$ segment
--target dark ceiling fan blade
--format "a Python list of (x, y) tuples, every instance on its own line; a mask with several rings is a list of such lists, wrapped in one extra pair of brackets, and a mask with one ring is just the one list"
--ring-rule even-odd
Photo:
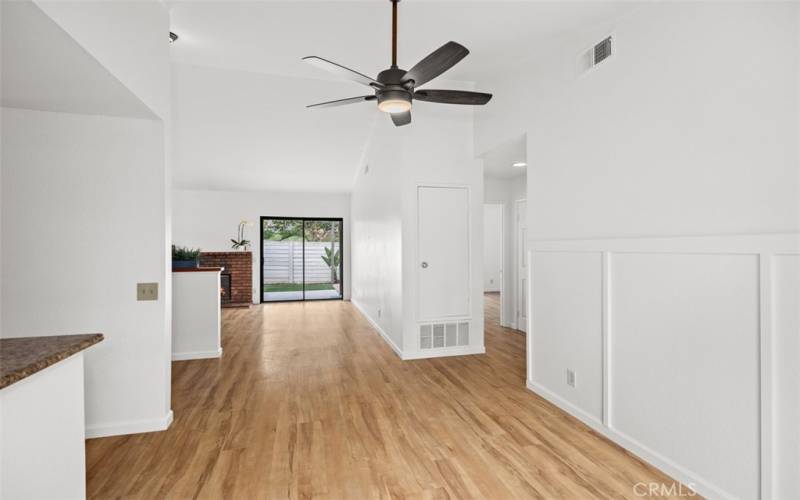
[(391, 118), (395, 126), (401, 126), (406, 125), (411, 123), (411, 114), (410, 110), (405, 112), (397, 113), (391, 113)]
[(450, 41), (424, 58), (406, 73), (403, 78), (404, 81), (414, 80), (414, 87), (418, 87), (435, 78), (443, 73), (452, 67), (469, 54), (469, 50), (456, 42)]
[(492, 94), (476, 92), (455, 90), (443, 90), (426, 89), (417, 91), (413, 95), (413, 99), (429, 102), (452, 104), (473, 105), (484, 105), (492, 99)]
[(361, 73), (328, 60), (315, 56), (308, 56), (301, 59), (319, 68), (346, 79), (369, 86), (382, 88), (383, 84)]
[(354, 103), (364, 101), (370, 101), (376, 99), (376, 95), (370, 95), (364, 96), (354, 97), (331, 101), (314, 104), (306, 106), (308, 108), (323, 108), (340, 106)]

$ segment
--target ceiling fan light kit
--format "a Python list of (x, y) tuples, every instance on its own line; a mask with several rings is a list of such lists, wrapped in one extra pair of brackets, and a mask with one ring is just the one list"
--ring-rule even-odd
[(400, 113), (410, 111), (412, 105), (410, 99), (406, 97), (404, 98), (389, 98), (383, 97), (383, 100), (379, 95), (379, 102), (378, 106), (379, 110), (388, 113)]
[(371, 87), (374, 94), (319, 103), (307, 106), (309, 108), (320, 108), (340, 106), (359, 102), (377, 100), (378, 109), (389, 114), (397, 127), (411, 123), (411, 108), (414, 99), (436, 103), (471, 105), (484, 105), (492, 98), (491, 94), (471, 91), (416, 89), (448, 70), (470, 53), (463, 45), (450, 41), (427, 56), (408, 71), (401, 69), (397, 66), (397, 3), (401, 0), (390, 0), (392, 4), (392, 63), (390, 68), (383, 71), (374, 79), (361, 73), (318, 56), (306, 56), (303, 60), (346, 79)]

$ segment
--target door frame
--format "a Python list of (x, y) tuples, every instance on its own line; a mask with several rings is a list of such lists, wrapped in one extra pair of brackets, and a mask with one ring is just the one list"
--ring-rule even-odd
[[(516, 280), (515, 287), (514, 328), (527, 333), (528, 310), (528, 304), (523, 302), (523, 279), (529, 286), (528, 279), (528, 268), (527, 255), (525, 255), (526, 238), (521, 237), (520, 210), (520, 204), (525, 203), (527, 209), (527, 198), (514, 200), (515, 220), (515, 268)], [(525, 227), (527, 230), (527, 213), (525, 213)], [(524, 321), (521, 313), (525, 312)]]
[[(345, 258), (343, 242), (344, 224), (344, 219), (340, 217), (295, 217), (273, 216), (260, 216), (259, 223), (259, 237), (260, 245), (259, 252), (260, 256), (259, 263), (259, 279), (260, 283), (259, 288), (259, 298), (261, 304), (293, 302), (306, 302), (344, 300), (345, 281), (344, 272), (344, 264)], [(297, 220), (302, 221), (303, 225), (302, 233), (303, 253), (303, 299), (272, 300), (264, 301), (264, 236), (263, 225), (264, 221), (269, 219), (286, 220)], [(336, 298), (314, 299), (306, 299), (305, 288), (305, 221), (315, 221), (336, 222), (340, 223), (339, 237), (340, 259), (339, 267), (340, 285), (340, 297)]]
[[(508, 298), (505, 288), (506, 282), (506, 267), (505, 254), (507, 245), (505, 240), (507, 231), (505, 227), (506, 219), (506, 203), (500, 202), (502, 203), (484, 203), (484, 207), (489, 206), (500, 206), (500, 230), (501, 234), (500, 243), (500, 282), (499, 286), (500, 292), (500, 326), (507, 326), (506, 318), (505, 305)], [(484, 229), (484, 239), (485, 237), (485, 227)]]

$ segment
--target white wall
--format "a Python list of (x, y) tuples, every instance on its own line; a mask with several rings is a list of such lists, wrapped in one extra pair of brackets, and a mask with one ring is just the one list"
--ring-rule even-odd
[[(160, 1), (143, 2), (44, 2), (36, 4), (59, 24), (68, 37), (40, 37), (41, 43), (78, 44), (104, 71), (91, 70), (93, 75), (113, 75), (94, 79), (98, 95), (118, 95), (120, 82), (130, 94), (130, 102), (143, 101), (159, 118), (150, 120), (103, 116), (122, 114), (119, 107), (102, 108), (103, 101), (62, 103), (29, 99), (24, 104), (37, 111), (4, 107), (2, 121), (2, 310), (3, 337), (88, 332), (104, 332), (107, 340), (86, 355), (86, 436), (95, 436), (165, 429), (170, 423), (170, 292), (167, 255), (168, 210), (167, 190), (168, 164), (164, 138), (169, 121), (169, 93), (168, 46), (163, 39), (169, 25), (167, 11)], [(159, 301), (136, 302), (137, 282), (159, 282)], [(78, 69), (69, 66), (54, 84), (68, 85), (80, 80), (81, 75), (65, 74)], [(46, 49), (24, 53), (44, 58), (34, 64), (50, 64)], [(35, 90), (40, 85), (31, 74), (28, 87)], [(59, 242), (56, 246), (42, 244), (43, 239)], [(76, 91), (62, 94), (73, 97), (83, 95)], [(51, 112), (66, 109), (79, 114)], [(136, 117), (143, 115), (132, 105)]]
[(288, 217), (322, 217), (343, 218), (344, 262), (344, 298), (350, 299), (350, 194), (264, 192), (244, 192), (174, 189), (172, 195), (172, 243), (183, 246), (198, 247), (205, 251), (232, 251), (230, 239), (236, 237), (239, 221), (246, 220), (252, 224), (246, 230), (246, 238), (252, 242), (253, 262), (253, 303), (260, 303), (259, 271), (260, 259), (259, 247), (260, 243), (259, 228), (261, 216)]
[[(481, 152), (524, 130), (528, 138), (528, 223), (532, 253), (532, 328), (528, 385), (677, 478), (692, 483), (709, 496), (797, 498), (798, 434), (786, 423), (798, 420), (797, 348), (792, 333), (797, 316), (784, 305), (794, 298), (797, 275), (790, 258), (798, 253), (798, 27), (798, 5), (787, 3), (659, 3), (641, 7), (622, 20), (554, 41), (546, 54), (532, 54), (516, 74), (477, 83), (496, 92), (492, 105), (476, 112), (476, 144)], [(615, 37), (617, 54), (590, 73), (578, 75), (578, 54), (611, 32)], [(566, 368), (577, 370), (576, 388), (565, 385)], [(668, 399), (684, 401), (692, 419), (685, 418)], [(775, 239), (764, 233), (789, 233)]]
[(516, 222), (517, 214), (517, 201), (526, 199), (527, 186), (525, 174), (517, 178), (508, 179), (489, 177), (484, 177), (484, 203), (499, 203), (504, 205), (504, 266), (503, 297), (502, 303), (504, 326), (516, 329), (520, 327), (517, 323), (518, 285), (518, 268), (517, 264), (519, 255), (518, 239)]
[[(522, 72), (479, 84), (496, 91), (492, 104), (476, 111), (476, 150), (484, 151), (523, 130), (528, 130), (528, 188), (532, 200), (530, 230), (534, 238), (611, 237), (794, 231), (798, 229), (796, 152), (797, 74), (795, 4), (783, 3), (664, 2), (639, 9), (626, 19), (561, 41), (559, 49), (536, 55), (520, 67)], [(613, 30), (617, 40), (617, 55), (589, 74), (578, 76), (576, 58), (581, 51)]]
[[(482, 162), (475, 159), (472, 146), (473, 110), (469, 107), (449, 106), (417, 102), (415, 120), (412, 126), (400, 130), (405, 136), (403, 145), (405, 162), (403, 172), (402, 196), (403, 206), (403, 301), (409, 306), (404, 308), (404, 357), (427, 357), (419, 351), (419, 332), (418, 311), (412, 305), (417, 303), (418, 274), (420, 269), (417, 259), (417, 190), (419, 184), (452, 184), (468, 186), (470, 190), (470, 280), (471, 286), (470, 301), (471, 307), (470, 344), (465, 352), (484, 352), (483, 325), (483, 296), (481, 288), (483, 249), (483, 229), (482, 225), (483, 201), (481, 194), (483, 190), (483, 175)], [(399, 131), (384, 116), (377, 124), (392, 136)], [(449, 85), (457, 88), (458, 83), (438, 82), (439, 85)]]
[(163, 125), (157, 121), (56, 113), (2, 108), (2, 226), (2, 270), (3, 336), (8, 337), (101, 332), (107, 339), (86, 355), (86, 418), (88, 435), (102, 434), (135, 425), (162, 427), (170, 412), (169, 402), (170, 375), (167, 355), (170, 348), (169, 332), (165, 329), (165, 302), (161, 288), (158, 301), (138, 303), (136, 299), (137, 282), (164, 282), (164, 170)]
[[(470, 298), (471, 322), (470, 345), (458, 353), (483, 352), (482, 248), (483, 244), (483, 187), (482, 164), (472, 156), (472, 109), (415, 102), (413, 124), (409, 127), (394, 127), (387, 115), (377, 114), (373, 132), (362, 165), (369, 165), (369, 174), (360, 169), (353, 192), (353, 226), (373, 224), (372, 229), (354, 233), (354, 247), (370, 248), (370, 257), (362, 263), (361, 257), (354, 260), (354, 296), (358, 304), (371, 304), (362, 307), (366, 315), (375, 323), (381, 326), (404, 358), (427, 357), (419, 348), (419, 324), (417, 307), (419, 263), (417, 259), (417, 191), (420, 184), (438, 185), (443, 184), (468, 186), (470, 190)], [(400, 253), (402, 275), (399, 280), (393, 272), (380, 278), (369, 271), (369, 265), (386, 257), (390, 263), (398, 258), (396, 246), (399, 240), (401, 246)], [(391, 286), (389, 298), (393, 315), (391, 324), (378, 322), (377, 308), (388, 300), (377, 287), (379, 283)], [(396, 322), (395, 311), (402, 311), (402, 326)], [(377, 220), (368, 213), (376, 209), (380, 215)], [(373, 194), (371, 190), (381, 185), (379, 194)], [(401, 288), (401, 298), (397, 300), (397, 290)]]
[[(376, 135), (371, 139), (362, 168), (356, 179), (351, 198), (352, 242), (352, 301), (375, 325), (398, 354), (402, 356), (403, 336), (403, 296), (402, 255), (403, 249), (402, 232), (403, 218), (400, 186), (403, 174), (403, 150), (396, 147), (391, 135)], [(385, 118), (376, 114), (376, 119)]]

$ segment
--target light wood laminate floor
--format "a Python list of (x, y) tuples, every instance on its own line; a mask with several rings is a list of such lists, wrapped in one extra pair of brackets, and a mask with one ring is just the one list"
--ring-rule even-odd
[[(87, 493), (91, 498), (327, 498), (352, 500), (374, 498), (438, 499), (453, 498), (638, 498), (632, 488), (637, 482), (674, 482), (600, 436), (525, 388), (525, 335), (487, 323), (485, 355), (402, 362), (349, 302), (286, 303), (223, 310), (223, 355), (222, 359), (173, 362), (172, 405), (176, 417), (169, 431), (87, 440)], [(489, 309), (487, 319), (498, 313)]]
[(500, 312), (501, 306), (501, 294), (498, 292), (485, 292), (484, 297), (485, 329), (491, 329), (493, 333), (513, 333), (521, 335), (526, 335), (523, 331), (500, 326), (501, 322), (500, 323), (501, 316)]

